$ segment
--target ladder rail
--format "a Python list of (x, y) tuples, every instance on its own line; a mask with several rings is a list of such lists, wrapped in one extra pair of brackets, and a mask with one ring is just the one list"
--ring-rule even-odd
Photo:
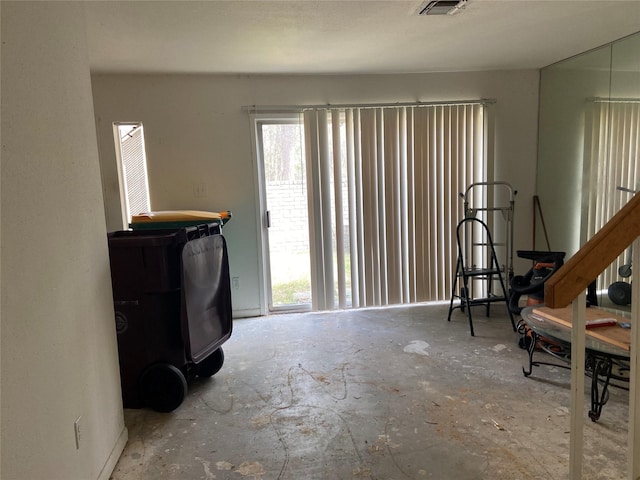
[[(502, 213), (504, 224), (503, 240), (496, 242), (494, 246), (504, 247), (503, 262), (507, 284), (513, 276), (514, 268), (514, 226), (515, 198), (518, 192), (506, 181), (494, 181), (492, 182), (476, 182), (469, 185), (464, 192), (459, 194), (463, 201), (463, 205), (465, 218), (477, 218), (479, 213), (481, 218), (493, 231), (496, 221), (489, 214), (497, 212)], [(503, 198), (503, 203), (490, 205), (489, 202), (496, 202), (496, 197)]]

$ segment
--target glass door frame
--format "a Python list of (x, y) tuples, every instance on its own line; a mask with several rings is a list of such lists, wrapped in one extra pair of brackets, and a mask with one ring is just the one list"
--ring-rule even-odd
[(258, 252), (259, 298), (261, 316), (273, 313), (289, 313), (311, 311), (311, 304), (292, 305), (273, 307), (272, 301), (271, 263), (268, 227), (269, 220), (268, 216), (267, 193), (262, 134), (262, 125), (269, 124), (273, 125), (282, 124), (299, 123), (303, 129), (303, 122), (299, 112), (291, 112), (287, 113), (249, 113), (252, 132), (251, 138), (254, 157), (256, 191), (258, 195), (256, 199), (256, 216), (257, 222), (256, 229), (259, 247)]

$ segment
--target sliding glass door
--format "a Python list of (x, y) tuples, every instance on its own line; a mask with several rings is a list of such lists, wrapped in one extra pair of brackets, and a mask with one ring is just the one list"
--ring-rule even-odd
[(455, 227), (464, 214), (460, 196), (470, 184), (493, 180), (490, 170), (492, 147), (489, 106), (480, 102), (396, 107), (308, 108), (301, 114), (254, 117), (261, 198), (260, 212), (267, 302), (269, 310), (300, 309), (326, 310), (445, 300), (450, 298), (456, 259)]
[(306, 172), (304, 156), (302, 127), (298, 115), (273, 117), (269, 116), (255, 120), (256, 136), (261, 188), (261, 230), (263, 238), (263, 253), (266, 284), (266, 298), (268, 311), (282, 311), (309, 310), (311, 303), (311, 286), (310, 275)]

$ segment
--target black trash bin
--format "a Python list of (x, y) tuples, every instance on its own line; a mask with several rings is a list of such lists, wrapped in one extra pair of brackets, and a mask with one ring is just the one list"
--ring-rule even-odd
[(208, 377), (218, 372), (224, 361), (222, 345), (232, 334), (231, 297), (227, 249), (219, 222), (191, 227), (163, 230), (120, 231), (109, 233), (108, 239), (123, 400), (125, 408), (149, 407), (166, 413), (178, 407), (186, 396), (188, 382), (197, 376)]

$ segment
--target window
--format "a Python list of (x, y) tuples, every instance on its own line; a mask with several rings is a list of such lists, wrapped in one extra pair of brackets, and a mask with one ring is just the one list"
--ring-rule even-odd
[(143, 125), (139, 123), (118, 123), (113, 125), (116, 138), (119, 177), (124, 228), (128, 228), (132, 215), (151, 211), (150, 201), (143, 130)]

